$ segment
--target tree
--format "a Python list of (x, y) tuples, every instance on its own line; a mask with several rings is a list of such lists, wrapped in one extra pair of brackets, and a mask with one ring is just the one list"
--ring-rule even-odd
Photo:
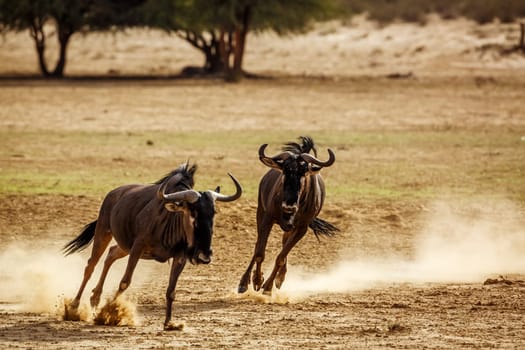
[[(22, 0), (18, 1), (0, 0), (0, 23), (3, 31), (13, 30), (20, 31), (28, 29), (31, 36), (34, 41), (37, 54), (39, 67), (42, 74), (47, 77), (61, 77), (63, 76), (67, 58), (67, 49), (71, 36), (76, 32), (82, 29), (84, 25), (84, 19), (86, 14), (89, 9), (91, 1), (87, 0)], [(50, 68), (50, 64), (46, 60), (46, 40), (53, 35), (53, 31), (48, 29), (52, 26), (54, 27), (54, 34), (58, 42), (59, 50), (57, 62), (55, 63), (54, 68)]]
[(242, 78), (244, 74), (242, 68), (248, 32), (253, 31), (272, 30), (281, 35), (293, 32), (305, 31), (315, 21), (331, 19), (339, 16), (342, 12), (336, 10), (340, 9), (337, 0), (300, 0), (296, 1), (274, 0), (213, 0), (215, 11), (218, 15), (216, 19), (216, 25), (219, 32), (219, 50), (225, 66), (226, 79), (230, 81), (237, 81)]
[(173, 34), (186, 41), (191, 45), (202, 52), (205, 58), (203, 68), (204, 72), (211, 74), (224, 73), (224, 64), (219, 52), (219, 43), (217, 26), (215, 21), (216, 15), (213, 7), (206, 1), (184, 0), (147, 0), (140, 6), (129, 12), (119, 21), (119, 26), (125, 27), (134, 26), (144, 26), (161, 29)]
[[(67, 60), (67, 48), (73, 34), (80, 31), (107, 29), (116, 24), (126, 13), (144, 2), (146, 0), (21, 0), (17, 1), (7, 0), (0, 0), (0, 31), (22, 31), (28, 29), (31, 37), (34, 41), (40, 70), (43, 76), (56, 78), (63, 77)], [(47, 60), (46, 56), (47, 40), (55, 36), (59, 46), (58, 58), (53, 68)]]
[(275, 0), (149, 0), (142, 7), (136, 9), (135, 14), (139, 14), (136, 18), (143, 17), (136, 22), (152, 27), (160, 28), (174, 33), (202, 52), (205, 58), (204, 71), (208, 73), (221, 73), (230, 81), (236, 81), (242, 78), (244, 74), (242, 67), (248, 33), (253, 31), (272, 30), (282, 34), (304, 30), (314, 21), (332, 18), (341, 13), (335, 10), (339, 0), (299, 0), (293, 1)]

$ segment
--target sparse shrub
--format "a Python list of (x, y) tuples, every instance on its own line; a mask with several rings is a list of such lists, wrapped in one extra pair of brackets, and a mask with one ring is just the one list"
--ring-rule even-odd
[(367, 12), (370, 18), (384, 23), (399, 20), (411, 22), (425, 23), (427, 14), (436, 13), (443, 18), (450, 19), (462, 16), (472, 19), (480, 23), (486, 23), (498, 18), (501, 22), (511, 22), (521, 17), (525, 17), (525, 1), (521, 0), (488, 0), (484, 1), (474, 0), (344, 0), (353, 13), (362, 13)]

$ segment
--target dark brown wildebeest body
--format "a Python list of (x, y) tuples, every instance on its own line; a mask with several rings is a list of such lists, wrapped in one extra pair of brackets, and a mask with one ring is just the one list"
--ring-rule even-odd
[[(268, 157), (263, 153), (268, 144), (263, 144), (259, 150), (259, 157), (262, 163), (271, 168), (261, 179), (259, 187), (257, 215), (257, 240), (254, 253), (247, 269), (241, 278), (238, 289), (240, 294), (247, 290), (253, 265), (256, 264), (256, 269), (253, 274), (252, 279), (254, 289), (258, 290), (262, 287), (265, 294), (271, 294), (274, 282), (279, 289), (285, 278), (287, 268), (286, 264), (288, 253), (306, 233), (310, 226), (318, 237), (321, 234), (332, 235), (339, 229), (318, 217), (323, 205), (325, 196), (325, 186), (322, 178), (319, 173), (322, 168), (332, 165), (335, 160), (333, 152), (328, 148), (329, 160), (324, 163), (308, 153), (313, 150), (316, 156), (314, 141), (308, 137), (300, 137), (301, 143), (287, 143), (283, 149), (283, 153), (273, 157)], [(270, 232), (274, 224), (278, 224), (284, 232), (282, 240), (282, 249), (276, 259), (274, 267), (268, 279), (264, 282), (261, 267), (265, 257), (265, 250)]]
[(98, 283), (94, 289), (90, 301), (93, 308), (99, 304), (105, 278), (114, 261), (129, 254), (128, 263), (115, 298), (126, 290), (131, 282), (133, 272), (139, 259), (154, 259), (163, 263), (173, 257), (169, 283), (166, 294), (167, 303), (164, 327), (170, 329), (171, 312), (177, 280), (188, 259), (194, 264), (208, 264), (211, 260), (211, 243), (213, 231), (214, 207), (215, 200), (222, 201), (233, 201), (240, 197), (242, 190), (237, 180), (230, 174), (236, 188), (236, 193), (230, 196), (221, 195), (217, 190), (200, 192), (193, 190), (194, 183), (193, 176), (197, 167), (184, 164), (153, 185), (127, 185), (116, 188), (107, 194), (101, 206), (98, 219), (87, 225), (79, 236), (67, 244), (64, 250), (67, 255), (83, 249), (93, 240), (93, 248), (84, 273), (84, 277), (76, 297), (68, 307), (74, 311), (78, 308), (83, 291), (94, 270), (95, 266), (113, 237), (117, 243), (110, 248)]

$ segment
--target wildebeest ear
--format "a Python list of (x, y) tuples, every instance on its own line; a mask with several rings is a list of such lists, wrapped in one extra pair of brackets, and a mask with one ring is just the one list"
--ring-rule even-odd
[(187, 209), (183, 203), (179, 204), (175, 202), (167, 202), (169, 203), (165, 203), (164, 206), (168, 211), (173, 212), (181, 212), (186, 210)]
[(215, 192), (220, 193), (220, 186), (217, 186), (215, 190)]
[(321, 170), (323, 168), (315, 165), (311, 165), (310, 163), (308, 173), (309, 175), (313, 175), (318, 174)]
[(278, 169), (276, 170), (281, 170), (283, 161), (281, 160), (279, 160), (277, 161), (271, 158), (260, 158), (260, 161), (265, 165), (271, 168)]

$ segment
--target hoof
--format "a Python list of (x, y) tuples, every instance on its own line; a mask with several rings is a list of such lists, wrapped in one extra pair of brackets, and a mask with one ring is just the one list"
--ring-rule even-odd
[(69, 304), (65, 303), (64, 308), (63, 320), (68, 321), (79, 321), (82, 319), (78, 306), (73, 303)]
[(272, 295), (272, 290), (263, 290), (263, 295), (270, 296)]
[(100, 295), (97, 297), (93, 297), (93, 295), (90, 299), (90, 304), (93, 309), (96, 309), (100, 302)]
[(246, 292), (248, 288), (247, 287), (243, 285), (239, 285), (238, 288), (238, 294), (241, 294)]
[(184, 328), (184, 324), (182, 323), (178, 324), (172, 323), (174, 322), (170, 322), (164, 325), (164, 330), (167, 331), (182, 331)]
[(264, 280), (264, 276), (262, 273), (259, 275), (255, 274), (257, 273), (255, 271), (252, 277), (252, 279), (253, 287), (255, 291), (259, 291), (262, 286), (263, 286)]

